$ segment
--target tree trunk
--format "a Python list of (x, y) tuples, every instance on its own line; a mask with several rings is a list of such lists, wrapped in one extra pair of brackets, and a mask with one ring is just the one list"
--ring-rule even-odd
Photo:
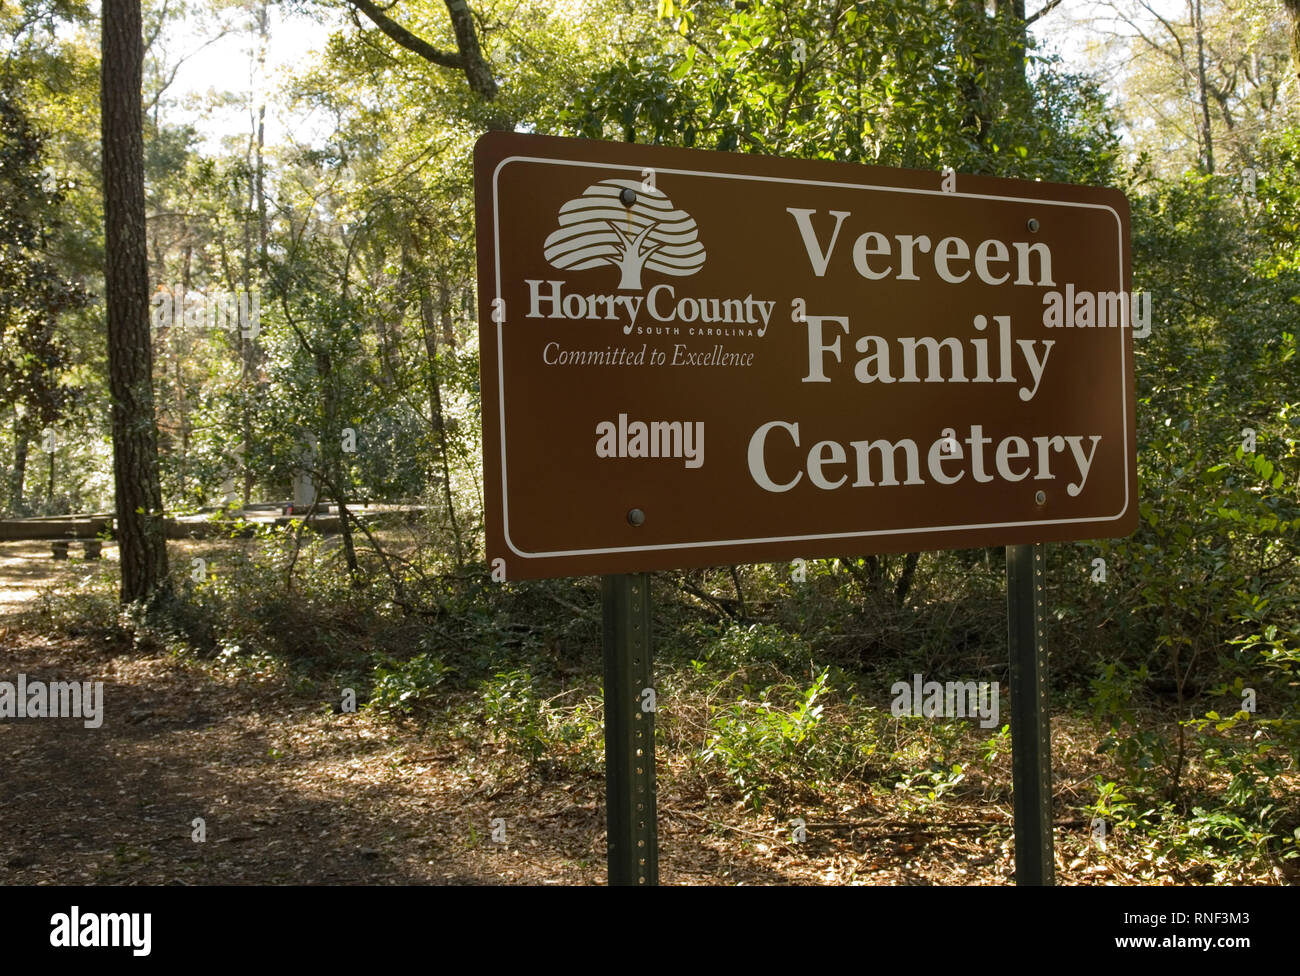
[(1215, 173), (1215, 165), (1207, 86), (1206, 63), (1204, 45), (1204, 29), (1201, 0), (1194, 0), (1193, 6), (1194, 26), (1197, 49), (1198, 98), (1201, 117), (1200, 123), (1203, 147), (1202, 164), (1206, 173), (1211, 174)]
[(152, 601), (170, 590), (158, 463), (158, 433), (154, 411), (144, 184), (142, 78), (143, 47), (140, 0), (103, 0), (101, 110), (106, 250), (105, 289), (113, 439), (116, 523), (119, 546), (122, 602)]
[[(177, 415), (180, 441), (179, 446), (180, 455), (179, 472), (179, 489), (182, 497), (188, 497), (189, 481), (189, 470), (188, 465), (190, 442), (190, 425), (182, 364), (185, 357), (184, 342), (184, 329), (173, 330), (175, 367), (174, 375)], [(201, 499), (203, 493), (201, 488), (199, 494)]]
[(338, 510), (345, 560), (353, 587), (358, 588), (362, 585), (355, 545), (348, 507), (348, 496), (343, 486), (341, 473), (339, 478), (332, 487), (332, 492)]
[(1300, 0), (1282, 0), (1290, 20), (1290, 28), (1289, 33), (1292, 58), (1293, 79), (1296, 83), (1297, 91), (1300, 92)]
[(1025, 0), (995, 0), (995, 10), (998, 21), (1008, 31), (1011, 40), (1010, 61), (1006, 68), (1009, 77), (1021, 85), (1027, 84), (1026, 67), (1026, 60), (1028, 44), (1028, 29)]
[(906, 555), (903, 568), (895, 585), (894, 594), (896, 604), (900, 609), (905, 605), (907, 596), (914, 582), (915, 571), (919, 561), (919, 553), (914, 552)]
[(960, 85), (965, 105), (961, 129), (970, 141), (981, 148), (987, 143), (992, 117), (990, 82), (987, 58), (984, 47), (987, 35), (983, 0), (958, 0), (953, 9), (956, 22), (954, 41), (958, 53), (969, 58), (971, 68), (959, 72)]
[(320, 429), (322, 434), (317, 443), (314, 479), (317, 483), (324, 483), (339, 511), (344, 558), (353, 587), (362, 585), (352, 529), (347, 510), (350, 494), (347, 488), (346, 468), (341, 451), (341, 431), (343, 424), (340, 419), (338, 387), (333, 368), (333, 357), (323, 341), (314, 348), (314, 359), (323, 410)]
[(21, 419), (16, 418), (14, 425), (14, 462), (11, 482), (9, 488), (9, 510), (16, 515), (21, 515), (25, 510), (24, 487), (30, 440), (28, 433)]
[[(265, 280), (268, 261), (268, 217), (265, 190), (265, 118), (266, 110), (264, 90), (266, 82), (265, 60), (269, 41), (269, 18), (267, 2), (263, 1), (257, 11), (256, 67), (255, 72), (259, 86), (259, 99), (249, 141), (252, 177), (250, 189), (250, 207), (256, 211), (258, 239), (256, 284), (260, 293), (260, 282)], [(251, 463), (253, 440), (253, 408), (250, 399), (244, 396), (240, 416), (242, 485), (242, 502), (245, 509), (251, 503), (254, 475)], [(250, 384), (261, 394), (266, 386), (261, 380), (261, 358), (255, 335), (244, 336), (245, 327), (253, 325), (240, 319), (238, 331), (238, 344), (241, 360), (241, 387)], [(254, 281), (248, 220), (244, 221), (244, 246), (243, 289), (251, 310)], [(260, 322), (256, 328), (247, 330), (253, 332), (260, 330)]]
[[(437, 376), (437, 334), (435, 330), (431, 298), (427, 286), (420, 288), (420, 302), (422, 329), (426, 347), (428, 384), (431, 416), (439, 441), (439, 450), (442, 469), (442, 487), (453, 535), (457, 568), (463, 567), (464, 557), (461, 532), (455, 508), (451, 482), (449, 448), (446, 433), (445, 417), (441, 401), (440, 387)], [(440, 285), (440, 293), (444, 331), (450, 321), (450, 294), (444, 283)]]
[(444, 283), (439, 286), (442, 304), (442, 343), (452, 349), (458, 348), (453, 314), (453, 296), (447, 285)]

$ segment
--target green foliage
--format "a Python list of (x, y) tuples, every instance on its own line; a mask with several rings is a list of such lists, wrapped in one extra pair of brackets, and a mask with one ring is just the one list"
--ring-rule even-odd
[(1095, 779), (1097, 797), (1090, 809), (1091, 814), (1104, 820), (1108, 825), (1108, 830), (1133, 828), (1137, 825), (1134, 812), (1134, 805), (1114, 781), (1106, 781), (1099, 774)]
[(1010, 724), (1005, 724), (986, 741), (981, 761), (986, 771), (990, 769), (999, 756), (1010, 753), (1011, 746)]
[(673, 5), (669, 14), (685, 39), (668, 48), (615, 64), (584, 87), (553, 123), (559, 130), (587, 137), (899, 166), (1095, 182), (1106, 182), (1116, 157), (1117, 141), (1097, 90), (1084, 79), (1062, 75), (1052, 64), (1031, 55), (1028, 71), (1018, 63), (1024, 36), (1009, 18), (986, 16), (981, 5), (935, 6), (922, 0), (880, 0), (833, 6), (787, 2), (727, 6), (702, 2)]
[[(1178, 853), (1256, 857), (1265, 845), (1282, 852), (1299, 814), (1278, 784), (1297, 753), (1294, 732), (1280, 716), (1296, 704), (1291, 681), (1300, 640), (1300, 591), (1293, 568), (1300, 549), (1296, 410), (1300, 399), (1300, 373), (1296, 372), (1294, 238), (1279, 232), (1294, 211), (1294, 174), (1285, 167), (1261, 172), (1259, 200), (1248, 198), (1237, 180), (1194, 175), (1146, 185), (1134, 208), (1134, 251), (1140, 286), (1152, 293), (1155, 312), (1151, 336), (1134, 342), (1138, 358), (1138, 451), (1142, 522), (1132, 538), (1064, 550), (1065, 620), (1087, 632), (1103, 627), (1113, 651), (1092, 680), (1092, 705), (1107, 729), (1099, 748), (1120, 771), (1109, 781), (1130, 800), (1126, 813), (1133, 825)], [(1268, 704), (1272, 715), (1220, 717), (1198, 703), (1205, 695), (1239, 694), (1245, 682)], [(1087, 561), (1099, 553), (1107, 563), (1107, 583), (1088, 583)], [(1151, 699), (1153, 689), (1167, 695), (1164, 704)]]
[(546, 773), (562, 767), (587, 773), (601, 773), (604, 761), (603, 712), (599, 698), (590, 695), (570, 706), (558, 705), (555, 698), (542, 699), (534, 675), (523, 668), (498, 673), (479, 683), (478, 697), (482, 704), (481, 721), (498, 743), (507, 747), (506, 766), (511, 767), (521, 757), (531, 771)]
[[(84, 284), (71, 279), (53, 251), (53, 239), (64, 210), (64, 195), (53, 169), (47, 167), (47, 139), (29, 118), (15, 91), (0, 77), (0, 411), (15, 411), (15, 429), (32, 443), (34, 455), (44, 430), (59, 422), (74, 402), (78, 391), (62, 379), (72, 360), (65, 331), (59, 327), (63, 318), (90, 303)], [(0, 500), (0, 504), (22, 506), (17, 492), (14, 498)]]
[(533, 676), (524, 669), (497, 673), (492, 680), (483, 682), (480, 691), (486, 724), (504, 739), (510, 746), (531, 763), (536, 763), (548, 751), (547, 723), (543, 707), (535, 691)]
[(942, 804), (946, 795), (954, 790), (966, 778), (964, 767), (959, 762), (947, 767), (936, 765), (929, 769), (917, 771), (904, 776), (896, 783), (895, 788), (903, 796), (902, 805), (904, 809), (924, 815), (934, 807)]
[(422, 652), (406, 661), (377, 665), (374, 670), (374, 682), (368, 707), (378, 711), (409, 714), (416, 706), (431, 699), (435, 690), (453, 669), (427, 652)]
[[(502, 768), (601, 770), (598, 600), (590, 580), (489, 584), (484, 560), (471, 144), (486, 125), (507, 116), (521, 129), (740, 152), (1122, 186), (1132, 202), (1134, 287), (1153, 296), (1152, 334), (1135, 340), (1141, 526), (1130, 539), (1051, 547), (1053, 696), (1088, 686), (1098, 724), (1094, 813), (1150, 844), (1154, 859), (1207, 859), (1226, 877), (1230, 862), (1295, 856), (1296, 675), (1300, 661), (1300, 357), (1300, 128), (1275, 125), (1257, 139), (1240, 133), (1233, 152), (1258, 170), (1258, 194), (1247, 194), (1239, 171), (1157, 178), (1145, 164), (1121, 172), (1115, 116), (1096, 86), (1028, 47), (1006, 4), (862, 3), (510, 3), (476, 2), (484, 52), (502, 87), (492, 105), (469, 94), (462, 75), (422, 61), (361, 22), (341, 25), (321, 57), (299, 66), (280, 95), (336, 125), (312, 146), (280, 145), (260, 163), (248, 139), (214, 150), (161, 99), (146, 126), (151, 284), (214, 293), (259, 289), (263, 316), (257, 338), (176, 324), (155, 332), (156, 392), (168, 510), (211, 506), (227, 474), (255, 498), (285, 498), (307, 434), (320, 444), (310, 470), (330, 501), (409, 500), (422, 506), (414, 525), (344, 539), (263, 527), (246, 543), (211, 540), (207, 577), (191, 579), (187, 558), (176, 559), (179, 601), (152, 614), (118, 608), (108, 576), (43, 597), (40, 622), (139, 648), (158, 647), (251, 674), (327, 671), (370, 691), (375, 715), (437, 723), (454, 713), (468, 742), (490, 745)], [(889, 716), (876, 699), (901, 667), (963, 673), (1005, 662), (1001, 552), (981, 549), (923, 555), (910, 590), (906, 555), (810, 560), (799, 583), (786, 564), (689, 575), (690, 599), (666, 584), (656, 605), (657, 656), (666, 673), (659, 733), (759, 809), (859, 786), (894, 795), (900, 810), (931, 815), (983, 775), (995, 797), (1005, 785), (1008, 731)], [(107, 507), (112, 485), (100, 315), (80, 302), (103, 266), (93, 22), (79, 5), (23, 1), (0, 12), (0, 429), (28, 435), (55, 423), (69, 436), (47, 499), (24, 508)], [(402, 16), (436, 47), (456, 47), (444, 10), (415, 5)], [(146, 74), (149, 95), (167, 74), (161, 48)], [(1239, 711), (1242, 688), (1258, 692), (1258, 713)], [(1231, 46), (1211, 53), (1217, 65), (1251, 53)], [(1106, 583), (1088, 577), (1095, 557), (1106, 559)]]
[[(813, 772), (812, 783), (816, 781), (815, 758), (821, 750), (818, 729), (824, 706), (816, 702), (825, 693), (829, 672), (824, 670), (806, 690), (788, 684), (764, 689), (755, 700), (746, 697), (715, 709), (710, 723), (714, 733), (701, 753), (702, 760), (720, 762), (728, 776), (755, 810), (761, 809), (772, 786), (784, 787), (809, 785), (803, 774)], [(792, 703), (783, 707), (780, 700), (793, 698)]]
[(756, 664), (771, 665), (784, 670), (805, 670), (810, 662), (809, 650), (804, 643), (781, 628), (770, 624), (745, 624), (732, 623), (706, 652), (706, 657), (712, 664), (722, 667), (739, 668)]

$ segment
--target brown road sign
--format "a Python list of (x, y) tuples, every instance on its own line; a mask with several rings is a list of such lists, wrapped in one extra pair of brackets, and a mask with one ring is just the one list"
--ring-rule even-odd
[(1150, 306), (1131, 296), (1128, 202), (1118, 190), (493, 132), (478, 141), (475, 157), (485, 482), (489, 560), (507, 578), (562, 576), (813, 557), (1125, 536), (1137, 523), (1132, 334), (1149, 325)]

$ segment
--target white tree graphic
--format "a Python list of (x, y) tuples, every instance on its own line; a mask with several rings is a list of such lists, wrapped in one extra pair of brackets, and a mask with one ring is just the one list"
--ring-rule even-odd
[[(580, 196), (562, 205), (558, 215), (559, 228), (550, 234), (545, 243), (545, 257), (554, 267), (564, 270), (584, 270), (610, 264), (620, 269), (619, 289), (640, 289), (643, 268), (678, 277), (694, 274), (702, 267), (707, 253), (698, 240), (698, 229), (693, 217), (675, 207), (662, 190), (646, 188), (636, 180), (608, 179), (589, 186)], [(627, 207), (619, 198), (624, 189), (632, 189), (636, 195), (633, 205)]]

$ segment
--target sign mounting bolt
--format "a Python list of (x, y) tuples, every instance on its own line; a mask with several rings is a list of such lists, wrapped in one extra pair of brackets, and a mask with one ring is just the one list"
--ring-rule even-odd
[(1027, 227), (1029, 231), (1035, 233), (1039, 231), (1040, 224), (1037, 218), (1030, 218), (1027, 222)]
[(619, 199), (625, 206), (630, 207), (636, 202), (637, 195), (636, 190), (630, 187), (624, 187), (620, 192)]
[(1047, 496), (1044, 490), (1038, 490), (1035, 495), (1035, 501), (1037, 505), (1042, 505), (1046, 503)]
[(640, 508), (633, 508), (628, 512), (627, 517), (628, 522), (633, 526), (638, 527), (645, 523), (645, 513)]

